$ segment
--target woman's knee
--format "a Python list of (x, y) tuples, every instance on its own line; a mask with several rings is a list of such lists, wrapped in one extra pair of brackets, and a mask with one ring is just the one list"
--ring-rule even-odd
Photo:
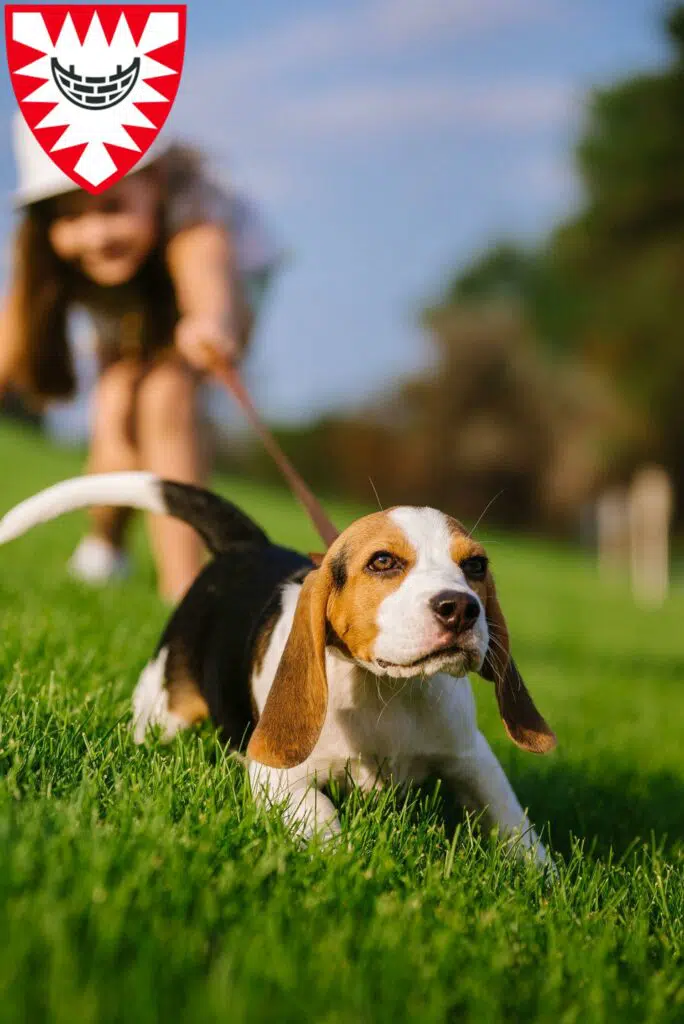
[(135, 365), (127, 362), (118, 362), (107, 368), (101, 375), (95, 388), (92, 412), (93, 429), (96, 434), (103, 433), (132, 442), (132, 417), (136, 382), (139, 371)]
[(196, 421), (196, 379), (190, 370), (179, 361), (171, 359), (160, 363), (148, 371), (139, 386), (136, 407), (138, 429), (169, 432), (184, 431), (194, 428)]

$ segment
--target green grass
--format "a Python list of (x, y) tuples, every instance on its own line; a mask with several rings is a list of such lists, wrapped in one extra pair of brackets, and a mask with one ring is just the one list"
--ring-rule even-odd
[[(684, 1021), (684, 593), (676, 593), (660, 613), (637, 610), (623, 591), (598, 588), (592, 566), (574, 550), (496, 537), (489, 546), (519, 663), (539, 704), (559, 735), (559, 750), (546, 759), (522, 754), (504, 738), (489, 684), (475, 681), (482, 725), (522, 800), (557, 852), (561, 878), (551, 889), (456, 816), (445, 830), (440, 792), (427, 790), (402, 807), (389, 794), (376, 802), (351, 798), (343, 808), (344, 841), (333, 848), (297, 848), (276, 817), (254, 811), (240, 764), (223, 753), (208, 726), (166, 747), (134, 748), (127, 734), (130, 694), (167, 614), (154, 595), (151, 567), (141, 532), (135, 538), (141, 571), (127, 586), (93, 593), (67, 581), (63, 566), (84, 525), (77, 515), (43, 527), (0, 552), (0, 676), (0, 1020), (10, 1022), (263, 1021), (605, 1021)], [(1, 509), (78, 469), (79, 459), (5, 426), (0, 429)], [(310, 550), (320, 546), (287, 494), (224, 480), (221, 486), (282, 541)], [(356, 513), (341, 506), (332, 510), (341, 526)]]

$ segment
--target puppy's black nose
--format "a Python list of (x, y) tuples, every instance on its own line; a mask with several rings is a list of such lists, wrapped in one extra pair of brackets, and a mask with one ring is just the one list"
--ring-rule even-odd
[(478, 601), (471, 595), (458, 591), (445, 590), (434, 596), (429, 602), (430, 606), (436, 617), (442, 625), (455, 632), (461, 632), (471, 627), (479, 616), (480, 608)]

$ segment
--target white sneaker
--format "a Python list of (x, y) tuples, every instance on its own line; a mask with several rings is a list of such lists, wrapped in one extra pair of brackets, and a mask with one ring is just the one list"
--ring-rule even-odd
[(131, 569), (130, 560), (124, 552), (116, 548), (104, 539), (89, 535), (82, 540), (74, 552), (68, 564), (69, 574), (74, 578), (92, 585), (102, 585), (128, 577)]

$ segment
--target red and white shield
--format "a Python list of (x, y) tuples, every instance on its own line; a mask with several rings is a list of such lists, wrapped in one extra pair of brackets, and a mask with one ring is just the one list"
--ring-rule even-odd
[(104, 191), (130, 171), (150, 147), (169, 114), (179, 86), (185, 50), (186, 5), (102, 4), (91, 5), (11, 4), (5, 7), (6, 44), (12, 85), (23, 116), (40, 145), (56, 165), (78, 185), (94, 194)]

